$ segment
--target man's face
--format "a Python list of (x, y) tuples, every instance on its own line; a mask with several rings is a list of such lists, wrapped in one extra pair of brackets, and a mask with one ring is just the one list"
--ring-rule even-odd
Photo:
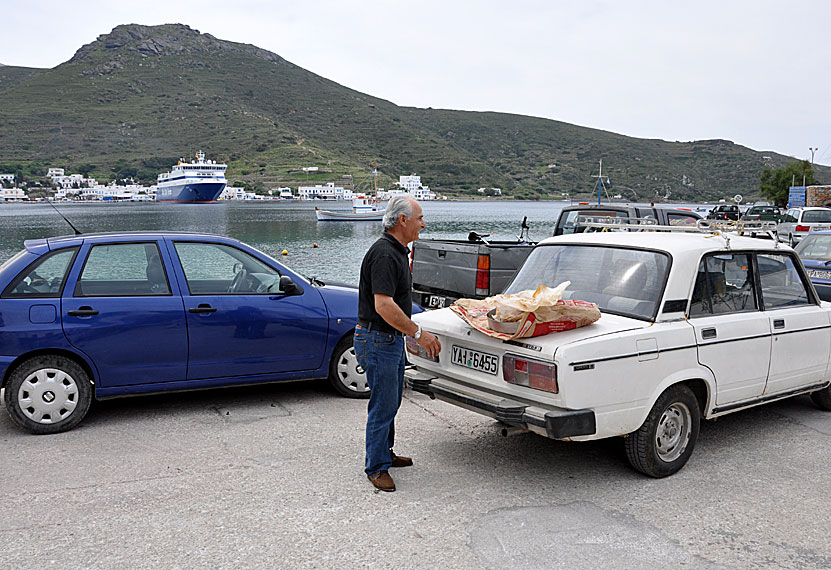
[(400, 216), (400, 224), (407, 243), (415, 241), (419, 239), (419, 232), (426, 227), (426, 223), (424, 222), (422, 208), (417, 202), (413, 201), (413, 216), (409, 218), (403, 215)]

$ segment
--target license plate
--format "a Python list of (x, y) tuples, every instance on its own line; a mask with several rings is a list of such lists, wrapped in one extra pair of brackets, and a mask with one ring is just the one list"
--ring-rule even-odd
[(810, 227), (811, 227), (811, 231), (821, 231), (831, 229), (831, 225), (827, 224), (811, 224)]
[(441, 308), (445, 307), (446, 298), (442, 296), (436, 295), (427, 295), (426, 306), (429, 308)]
[(831, 271), (824, 270), (808, 269), (808, 273), (810, 277), (828, 280), (831, 280)]
[(493, 375), (498, 375), (499, 356), (474, 350), (454, 345), (452, 345), (452, 351), (451, 362), (458, 365)]

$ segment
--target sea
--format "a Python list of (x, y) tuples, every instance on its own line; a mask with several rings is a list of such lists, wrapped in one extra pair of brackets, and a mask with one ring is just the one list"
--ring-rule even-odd
[[(357, 285), (361, 260), (366, 250), (382, 233), (381, 222), (318, 222), (313, 209), (320, 201), (233, 201), (208, 204), (190, 204), (143, 202), (89, 203), (55, 203), (60, 214), (47, 203), (0, 203), (0, 261), (4, 261), (22, 249), (25, 240), (73, 234), (61, 213), (82, 233), (148, 230), (169, 230), (202, 232), (233, 237), (257, 248), (303, 276)], [(440, 201), (421, 202), (427, 227), (421, 232), (421, 238), (441, 238), (464, 239), (473, 231), (496, 240), (517, 240), (523, 219), (527, 218), (529, 240), (534, 242), (551, 236), (560, 210), (570, 202), (556, 201)], [(325, 203), (327, 209), (348, 208), (346, 203)]]

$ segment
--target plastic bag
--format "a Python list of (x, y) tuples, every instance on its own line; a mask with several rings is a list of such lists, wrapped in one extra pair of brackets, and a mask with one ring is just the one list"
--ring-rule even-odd
[(511, 322), (520, 320), (525, 313), (536, 312), (541, 308), (553, 306), (561, 300), (564, 292), (572, 282), (566, 281), (556, 287), (550, 288), (540, 283), (535, 291), (525, 290), (515, 294), (493, 296), (485, 299), (486, 302), (491, 303), (496, 307), (495, 320), (502, 322)]
[(528, 290), (510, 295), (498, 295), (481, 300), (471, 299), (459, 299), (451, 305), (450, 309), (475, 329), (487, 335), (503, 340), (532, 337), (569, 330), (588, 325), (598, 320), (601, 314), (596, 304), (580, 300), (563, 300), (562, 296), (570, 282), (565, 282), (552, 289), (540, 284), (535, 291)]

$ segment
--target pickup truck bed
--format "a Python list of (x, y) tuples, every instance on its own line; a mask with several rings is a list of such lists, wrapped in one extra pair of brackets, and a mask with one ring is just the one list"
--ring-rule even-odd
[(428, 309), (449, 306), (457, 297), (478, 298), (498, 293), (504, 289), (532, 250), (532, 245), (526, 243), (508, 242), (482, 242), (455, 240), (429, 239), (413, 243), (413, 262), (412, 271), (414, 288), (413, 301)]

